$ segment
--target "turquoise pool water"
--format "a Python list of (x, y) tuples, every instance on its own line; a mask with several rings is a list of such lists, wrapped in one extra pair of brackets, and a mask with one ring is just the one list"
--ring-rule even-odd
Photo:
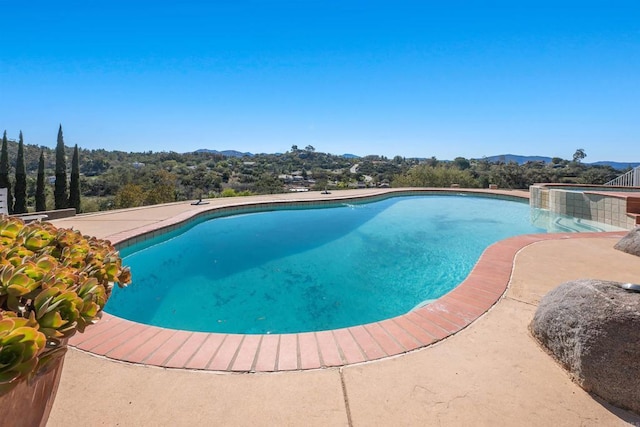
[(546, 232), (530, 223), (531, 211), (528, 204), (491, 198), (464, 196), (417, 196), (413, 197), (395, 197), (371, 203), (343, 204), (328, 208), (277, 210), (222, 217), (199, 223), (165, 241), (150, 241), (123, 251), (124, 263), (132, 268), (133, 283), (125, 289), (115, 289), (106, 307), (107, 312), (130, 320), (162, 327), (195, 331), (256, 334), (289, 333), (333, 329), (372, 322), (400, 315), (427, 301), (439, 298), (465, 279), (486, 246), (513, 235)]

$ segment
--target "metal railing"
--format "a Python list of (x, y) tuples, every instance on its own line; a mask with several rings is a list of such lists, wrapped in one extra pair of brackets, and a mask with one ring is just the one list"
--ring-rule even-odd
[(633, 169), (618, 177), (604, 184), (606, 185), (613, 186), (631, 187), (640, 186), (640, 166), (638, 166)]

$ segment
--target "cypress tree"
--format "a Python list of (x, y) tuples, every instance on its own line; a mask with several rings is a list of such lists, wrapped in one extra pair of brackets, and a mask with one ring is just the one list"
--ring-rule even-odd
[(55, 178), (55, 187), (54, 191), (55, 205), (55, 209), (62, 209), (66, 208), (68, 203), (67, 188), (67, 175), (66, 170), (65, 149), (61, 124), (60, 124), (57, 140), (56, 153)]
[(13, 208), (13, 199), (11, 189), (11, 183), (9, 179), (9, 166), (7, 140), (7, 134), (5, 129), (3, 136), (1, 149), (0, 154), (0, 188), (7, 188), (7, 205), (8, 211), (11, 215)]
[(27, 189), (26, 170), (24, 156), (24, 144), (22, 131), (20, 131), (15, 176), (15, 202), (13, 212), (17, 214), (27, 213), (27, 202), (26, 197)]
[(71, 174), (70, 179), (70, 185), (69, 202), (68, 206), (76, 209), (76, 213), (80, 213), (81, 211), (80, 189), (79, 174), (79, 170), (78, 147), (76, 143), (74, 150), (72, 160)]
[(35, 199), (36, 205), (36, 211), (40, 212), (46, 210), (45, 180), (44, 159), (44, 151), (42, 150), (40, 155), (38, 168)]

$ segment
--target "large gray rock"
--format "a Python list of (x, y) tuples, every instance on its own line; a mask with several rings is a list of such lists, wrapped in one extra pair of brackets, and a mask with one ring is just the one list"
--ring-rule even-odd
[(624, 252), (638, 256), (640, 256), (640, 227), (636, 227), (635, 229), (630, 232), (617, 243), (614, 248)]
[(542, 298), (530, 327), (532, 333), (540, 342), (572, 375), (575, 381), (587, 391), (594, 393), (614, 405), (640, 413), (640, 293), (622, 290), (617, 282), (584, 279), (565, 283), (550, 292)]

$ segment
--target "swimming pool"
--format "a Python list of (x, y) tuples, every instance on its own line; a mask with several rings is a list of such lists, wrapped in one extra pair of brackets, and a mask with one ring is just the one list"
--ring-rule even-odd
[(416, 196), (390, 198), (375, 202), (334, 204), (322, 209), (282, 209), (230, 216), (196, 223), (162, 239), (150, 240), (124, 250), (125, 263), (131, 266), (135, 281), (128, 288), (115, 290), (106, 308), (107, 312), (130, 320), (169, 328), (208, 332), (268, 334), (326, 330), (373, 322), (406, 313), (416, 306), (444, 295), (466, 277), (484, 249), (492, 243), (512, 235), (545, 232), (529, 222), (530, 210), (528, 204), (492, 198), (465, 196)]

